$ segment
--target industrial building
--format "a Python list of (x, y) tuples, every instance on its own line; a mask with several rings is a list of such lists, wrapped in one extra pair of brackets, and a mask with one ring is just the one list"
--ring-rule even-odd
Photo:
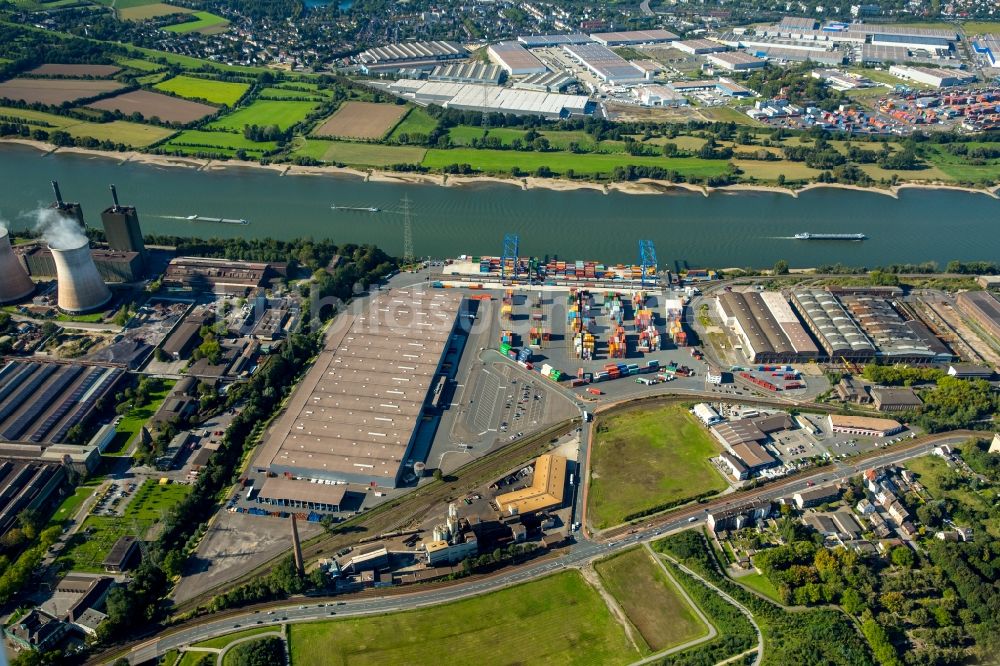
[(896, 46), (865, 44), (861, 46), (861, 58), (862, 64), (868, 65), (873, 64), (881, 64), (891, 62), (901, 62), (910, 60), (910, 54), (907, 48)]
[(335, 484), (297, 480), (285, 477), (267, 477), (257, 494), (256, 502), (281, 507), (289, 507), (314, 511), (340, 512), (347, 493), (347, 486), (343, 484)]
[(728, 46), (712, 40), (704, 39), (693, 39), (691, 40), (678, 41), (671, 44), (672, 48), (694, 55), (704, 55), (724, 52), (729, 50)]
[(784, 297), (778, 292), (755, 293), (725, 292), (717, 298), (717, 312), (720, 318), (740, 339), (747, 359), (755, 363), (784, 363), (814, 360), (819, 357), (819, 350), (792, 311)]
[(946, 363), (951, 361), (953, 356), (949, 349), (934, 336), (929, 329), (919, 321), (904, 319), (888, 300), (877, 296), (846, 294), (840, 297), (840, 301), (867, 336), (875, 344), (877, 357), (893, 363)]
[(730, 71), (738, 72), (749, 71), (766, 67), (767, 61), (741, 51), (728, 52), (711, 54), (707, 56), (708, 61), (717, 67)]
[(563, 50), (601, 80), (612, 85), (635, 83), (641, 81), (646, 77), (641, 72), (620, 56), (603, 45), (590, 43), (592, 44), (568, 45), (563, 46)]
[(870, 35), (870, 43), (914, 49), (933, 50), (948, 50), (954, 42), (959, 41), (958, 33), (953, 30), (920, 28), (894, 25), (861, 24), (852, 26), (852, 30), (860, 33)]
[(197, 314), (192, 313), (179, 322), (163, 341), (161, 349), (166, 355), (174, 360), (184, 360), (188, 358), (193, 350), (200, 342), (200, 328), (212, 323), (212, 318), (203, 313)]
[(567, 473), (568, 460), (564, 457), (552, 454), (545, 454), (536, 459), (531, 485), (526, 488), (497, 496), (495, 502), (501, 513), (505, 515), (522, 515), (535, 513), (558, 507), (563, 503)]
[(635, 88), (632, 91), (641, 104), (645, 106), (672, 107), (686, 106), (689, 103), (685, 97), (671, 88), (663, 85), (648, 85)]
[(825, 353), (826, 358), (832, 361), (845, 360), (864, 363), (872, 360), (875, 356), (875, 347), (850, 316), (839, 301), (831, 293), (818, 289), (796, 289), (791, 292), (791, 302)]
[(428, 76), (428, 80), (449, 82), (499, 85), (503, 79), (503, 71), (499, 66), (495, 65), (477, 62), (470, 62), (466, 63), (452, 63), (435, 67)]
[(630, 60), (631, 65), (639, 70), (643, 74), (646, 79), (652, 79), (658, 74), (664, 72), (664, 66), (656, 61), (648, 59)]
[(589, 35), (592, 40), (606, 47), (648, 44), (660, 44), (669, 43), (680, 38), (679, 36), (669, 31), (660, 29), (642, 30), (613, 32), (593, 33)]
[(169, 288), (195, 291), (246, 295), (252, 289), (263, 286), (270, 273), (270, 265), (266, 263), (234, 261), (234, 260), (197, 257), (179, 257), (170, 261), (161, 282), (164, 287)]
[(446, 41), (423, 41), (421, 42), (407, 42), (371, 48), (358, 55), (357, 59), (365, 73), (381, 73), (404, 69), (432, 69), (443, 61), (461, 59), (468, 57), (468, 51), (458, 43)]
[(925, 67), (893, 65), (888, 72), (893, 75), (905, 80), (910, 80), (933, 86), (938, 88), (955, 86), (973, 82), (977, 79), (974, 74), (952, 69)]
[(839, 51), (828, 49), (818, 49), (787, 45), (769, 45), (767, 46), (755, 46), (750, 49), (755, 56), (780, 63), (812, 62), (828, 66), (838, 66), (843, 64), (845, 60), (845, 54)]
[(570, 86), (575, 84), (579, 81), (575, 77), (563, 72), (547, 72), (540, 74), (529, 75), (515, 81), (511, 86), (515, 89), (531, 90), (541, 92), (560, 93)]
[(546, 73), (548, 69), (539, 59), (520, 43), (515, 41), (506, 41), (491, 45), (486, 49), (491, 60), (512, 76), (517, 76)]
[(10, 530), (18, 526), (18, 515), (24, 511), (37, 509), (46, 505), (66, 480), (65, 468), (59, 464), (0, 459), (0, 540), (4, 539)]
[[(108, 250), (96, 248), (88, 250), (101, 280), (110, 283), (126, 283), (141, 280), (143, 273), (143, 259), (141, 254), (136, 252)], [(25, 268), (34, 279), (57, 278), (57, 265), (51, 249), (42, 245), (33, 243), (29, 245), (20, 245), (15, 250), (15, 254), (19, 256)]]
[(981, 328), (988, 334), (1000, 339), (1000, 302), (995, 295), (987, 291), (966, 291), (958, 294), (955, 298), (957, 309)]
[(431, 391), (439, 375), (443, 356), (450, 342), (464, 297), (458, 292), (412, 288), (380, 293), (371, 300), (369, 309), (359, 315), (342, 314), (327, 336), (325, 347), (292, 398), (283, 416), (270, 432), (256, 461), (257, 468), (274, 474), (350, 483), (396, 487), (402, 480), (407, 467), (417, 461), (411, 460), (412, 450)]
[(50, 204), (49, 209), (66, 219), (73, 220), (82, 230), (86, 228), (82, 207), (79, 203), (69, 202), (65, 202), (62, 198), (59, 186), (55, 180), (51, 182), (55, 198), (54, 202)]
[(560, 34), (538, 35), (518, 36), (517, 41), (529, 48), (542, 48), (572, 44), (585, 44), (593, 41), (588, 35), (580, 33), (573, 33), (569, 34)]
[(885, 437), (890, 436), (903, 430), (903, 427), (897, 420), (858, 416), (848, 416), (832, 414), (827, 417), (829, 427), (833, 433), (852, 434), (871, 437)]
[(894, 412), (913, 411), (918, 409), (923, 405), (922, 401), (912, 388), (906, 387), (901, 388), (885, 387), (873, 387), (870, 391), (876, 409), (881, 412)]
[(473, 111), (507, 113), (518, 115), (536, 115), (555, 119), (592, 113), (595, 105), (588, 97), (581, 95), (568, 95), (502, 87), (401, 79), (386, 86), (389, 92), (422, 105), (436, 104), (442, 107)]
[(135, 253), (139, 255), (140, 264), (144, 263), (146, 251), (136, 209), (131, 206), (120, 206), (116, 188), (112, 184), (111, 189), (113, 205), (101, 212), (102, 223), (105, 233), (105, 238), (110, 250), (123, 253)]
[(138, 540), (135, 536), (126, 535), (119, 537), (103, 561), (102, 565), (107, 573), (122, 573), (126, 571), (136, 564), (140, 557), (140, 550)]
[(817, 20), (813, 18), (785, 16), (777, 25), (778, 28), (789, 30), (815, 30), (818, 24)]
[(13, 303), (24, 299), (33, 294), (35, 287), (24, 267), (13, 252), (8, 231), (5, 227), (0, 226), (0, 304)]
[[(710, 427), (711, 432), (730, 454), (736, 457), (745, 467), (748, 475), (760, 470), (777, 465), (779, 461), (767, 451), (764, 445), (770, 438), (772, 433), (793, 428), (793, 424), (789, 416), (783, 413), (774, 415), (718, 423)], [(730, 465), (735, 474), (738, 469)]]

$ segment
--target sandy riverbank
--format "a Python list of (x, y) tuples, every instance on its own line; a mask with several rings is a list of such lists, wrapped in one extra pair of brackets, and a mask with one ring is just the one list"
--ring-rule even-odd
[(23, 138), (4, 138), (0, 141), (28, 146), (47, 154), (64, 153), (118, 160), (122, 163), (132, 162), (160, 167), (187, 168), (204, 171), (222, 171), (232, 169), (260, 169), (276, 172), (283, 176), (312, 175), (351, 177), (370, 182), (424, 184), (448, 187), (457, 187), (487, 183), (511, 185), (525, 190), (542, 189), (562, 192), (580, 190), (591, 190), (604, 193), (617, 192), (628, 194), (665, 194), (683, 192), (699, 193), (707, 197), (714, 193), (729, 194), (748, 192), (785, 194), (797, 198), (800, 193), (819, 188), (832, 188), (880, 194), (895, 198), (905, 189), (949, 190), (986, 195), (1000, 200), (1000, 185), (987, 189), (980, 189), (941, 183), (902, 183), (888, 188), (872, 187), (835, 183), (811, 183), (797, 190), (774, 185), (738, 184), (721, 187), (714, 187), (649, 179), (625, 182), (602, 183), (530, 176), (519, 178), (504, 178), (496, 176), (398, 172), (327, 165), (321, 166), (301, 166), (281, 163), (264, 165), (257, 162), (233, 160), (218, 160), (148, 154), (136, 151), (111, 152), (75, 147), (58, 147), (52, 144)]

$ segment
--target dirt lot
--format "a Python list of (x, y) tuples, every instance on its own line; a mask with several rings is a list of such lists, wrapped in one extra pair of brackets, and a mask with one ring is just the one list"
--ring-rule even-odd
[(111, 98), (102, 100), (90, 105), (89, 108), (112, 111), (118, 110), (127, 115), (137, 112), (141, 113), (145, 118), (158, 117), (162, 120), (170, 122), (189, 123), (216, 112), (216, 107), (142, 90), (138, 90)]
[[(183, 578), (175, 590), (174, 599), (179, 602), (192, 598), (211, 588), (237, 577), (283, 552), (291, 552), (291, 533), (290, 520), (229, 512), (222, 509), (193, 556), (189, 561)], [(322, 529), (318, 524), (298, 521), (299, 538), (305, 540), (319, 533)]]
[(325, 137), (334, 137), (368, 139), (377, 139), (386, 135), (400, 120), (407, 110), (406, 106), (352, 101), (345, 103), (316, 130), (315, 135)]
[(111, 81), (84, 79), (26, 79), (16, 78), (0, 84), (0, 97), (15, 100), (21, 100), (27, 103), (40, 103), (50, 105), (57, 105), (86, 98), (90, 98), (122, 88), (122, 84), (115, 81)]
[(122, 69), (116, 65), (61, 64), (44, 64), (28, 72), (29, 75), (48, 77), (83, 77), (106, 78), (113, 76)]

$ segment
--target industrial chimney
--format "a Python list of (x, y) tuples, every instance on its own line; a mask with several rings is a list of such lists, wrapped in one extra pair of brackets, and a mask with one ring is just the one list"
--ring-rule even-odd
[(33, 283), (12, 250), (8, 231), (0, 225), (0, 303), (9, 303), (19, 301), (32, 294), (35, 288)]
[(56, 266), (58, 290), (58, 307), (62, 310), (74, 314), (88, 312), (99, 309), (110, 301), (112, 296), (110, 291), (101, 278), (92, 257), (89, 242), (84, 241), (80, 246), (61, 249), (49, 246)]
[(82, 208), (79, 203), (69, 202), (65, 202), (62, 198), (61, 191), (57, 181), (51, 181), (51, 185), (56, 200), (48, 207), (64, 217), (75, 221), (82, 229), (86, 229)]

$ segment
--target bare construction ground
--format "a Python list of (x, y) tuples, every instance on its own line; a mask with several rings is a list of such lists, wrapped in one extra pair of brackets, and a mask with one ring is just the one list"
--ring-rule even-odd
[(57, 105), (87, 98), (91, 98), (123, 88), (122, 84), (116, 81), (88, 79), (30, 79), (16, 78), (0, 84), (0, 98), (23, 101), (27, 103), (39, 103), (47, 105)]
[(138, 111), (145, 118), (158, 117), (160, 120), (187, 124), (216, 112), (216, 107), (143, 90), (137, 90), (93, 103), (87, 106), (99, 110), (120, 111), (127, 116)]
[[(291, 552), (291, 534), (290, 519), (234, 513), (223, 510), (218, 513), (216, 519), (187, 565), (183, 577), (174, 592), (175, 601), (180, 603), (239, 576), (286, 551)], [(317, 524), (298, 521), (299, 537), (304, 540), (317, 534), (323, 529)]]
[(384, 104), (351, 101), (345, 103), (315, 131), (315, 136), (366, 139), (376, 139), (381, 138), (391, 131), (407, 112), (407, 107), (402, 105)]

